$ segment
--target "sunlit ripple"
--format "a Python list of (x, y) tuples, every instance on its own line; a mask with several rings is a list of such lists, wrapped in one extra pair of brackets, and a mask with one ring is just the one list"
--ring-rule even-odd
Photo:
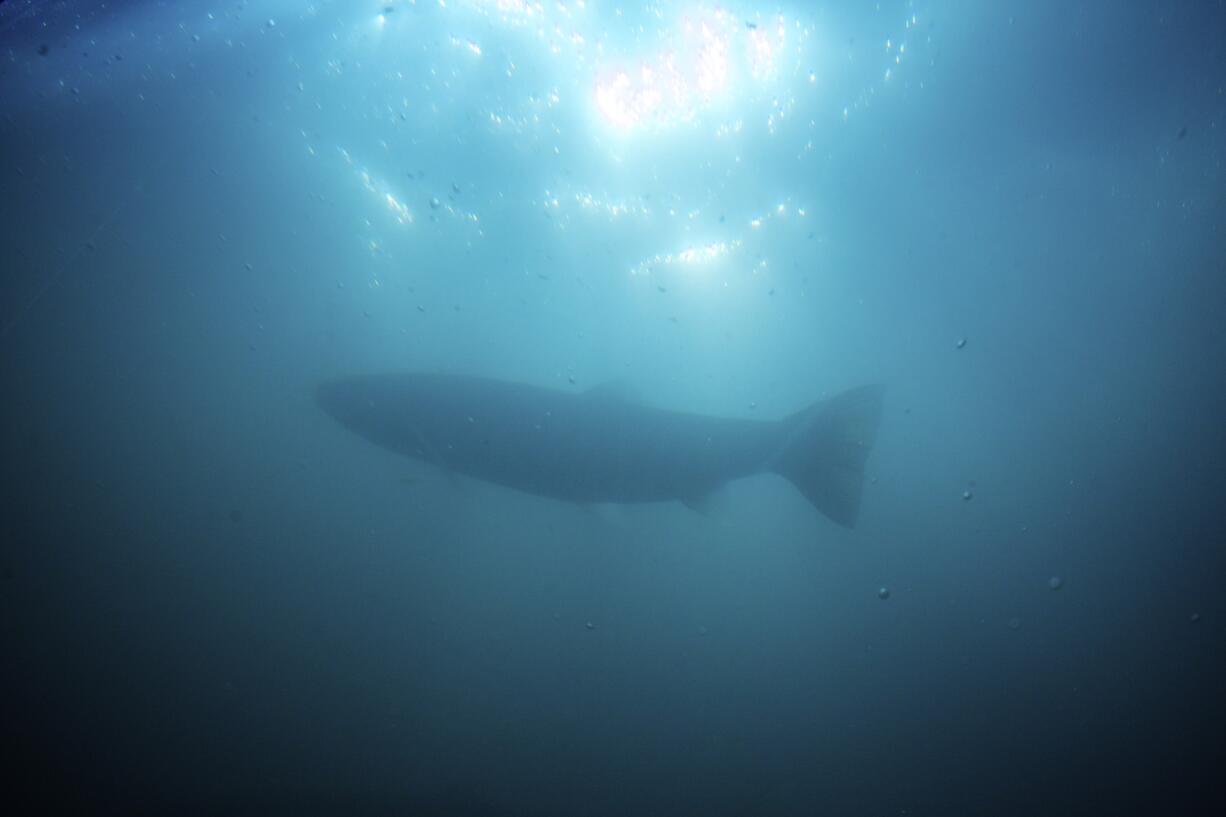
[[(701, 8), (683, 17), (665, 36), (661, 48), (652, 54), (605, 63), (600, 70), (592, 92), (593, 104), (605, 123), (626, 132), (646, 126), (667, 127), (696, 119), (703, 110), (763, 91), (778, 74), (778, 59), (787, 44), (788, 21), (780, 15), (769, 28), (745, 22), (719, 7), (712, 9)], [(809, 28), (797, 26), (803, 38), (808, 36)]]
[[(345, 148), (338, 146), (337, 150), (344, 163), (353, 170), (362, 188), (372, 194), (391, 214), (395, 222), (402, 225), (413, 225), (418, 220), (413, 211), (404, 203), (403, 196), (392, 190), (391, 186), (383, 179), (374, 175), (366, 167), (359, 165)], [(479, 214), (460, 208), (450, 200), (442, 198), (438, 195), (430, 195), (427, 199), (431, 214), (431, 220), (436, 220), (438, 215), (445, 215), (454, 220), (476, 227), (478, 236), (483, 235)], [(315, 155), (314, 150), (308, 145), (309, 155)]]
[[(762, 248), (762, 240), (755, 235), (767, 224), (792, 218), (805, 219), (808, 215), (807, 209), (793, 205), (789, 199), (785, 199), (761, 214), (749, 218), (737, 237), (700, 244), (690, 244), (679, 250), (656, 254), (640, 261), (630, 268), (630, 276), (635, 277), (658, 275), (669, 270), (681, 270), (696, 271), (713, 266), (718, 262), (742, 263), (751, 275), (765, 274), (769, 266), (768, 256), (750, 248)], [(697, 222), (700, 214), (697, 210), (685, 215), (687, 222)], [(745, 256), (755, 252), (752, 263), (746, 264)]]
[[(898, 37), (888, 36), (884, 43), (885, 64), (877, 82), (861, 89), (854, 100), (842, 108), (841, 117), (844, 122), (849, 121), (852, 113), (869, 107), (878, 91), (898, 82), (899, 71), (913, 58), (911, 40), (919, 41), (921, 45), (930, 44), (931, 36), (921, 38), (918, 29), (920, 18), (918, 14), (912, 13), (902, 20), (902, 31)], [(920, 79), (915, 82), (921, 90), (925, 87), (924, 80)]]
[[(817, 85), (825, 93), (820, 70), (828, 49), (819, 47), (818, 27), (802, 13), (754, 11), (752, 4), (727, 6), (702, 0), (679, 7), (668, 3), (640, 8), (589, 7), (585, 2), (518, 0), (410, 0), (409, 6), (434, 6), (455, 28), (444, 42), (483, 61), (492, 54), (503, 54), (510, 44), (500, 40), (489, 52), (479, 40), (513, 34), (517, 52), (531, 51), (572, 80), (559, 94), (586, 104), (593, 122), (619, 137), (670, 130), (680, 125), (700, 125), (723, 137), (748, 122), (775, 136)], [(910, 10), (881, 42), (886, 64), (878, 64), (868, 84), (855, 88), (832, 106), (831, 115), (847, 121), (889, 86), (911, 83), (915, 74), (901, 70), (914, 59), (913, 47), (931, 40), (918, 32), (920, 15)], [(383, 37), (403, 37), (405, 46), (416, 44), (415, 12), (401, 13), (407, 3), (376, 3), (371, 10)], [(517, 132), (528, 133), (529, 117), (515, 110), (514, 101), (503, 98), (490, 120), (495, 127), (512, 126)], [(510, 58), (504, 70), (509, 78), (518, 70)], [(809, 128), (820, 127), (821, 117), (809, 120)]]
[[(885, 11), (843, 56), (843, 32), (825, 29), (809, 11), (758, 11), (748, 4), (730, 8), (702, 0), (683, 6), (587, 7), (584, 3), (504, 0), (418, 0), (410, 13), (404, 0), (395, 0), (395, 12), (381, 2), (385, 30), (373, 38), (365, 17), (365, 38), (385, 45), (396, 93), (364, 115), (397, 127), (383, 148), (359, 142), (388, 177), (354, 166), (359, 183), (372, 195), (371, 219), (377, 231), (385, 216), (398, 225), (418, 225), (409, 234), (455, 219), (467, 221), (481, 234), (480, 219), (458, 205), (478, 203), (494, 219), (513, 209), (479, 195), (450, 195), (449, 181), (394, 173), (396, 151), (416, 147), (402, 137), (419, 122), (477, 124), (477, 139), (503, 140), (516, 149), (563, 157), (542, 195), (539, 187), (521, 191), (516, 202), (560, 236), (602, 236), (617, 274), (649, 277), (652, 286), (739, 282), (787, 267), (782, 255), (810, 230), (798, 227), (807, 211), (789, 202), (728, 200), (727, 191), (755, 190), (747, 179), (764, 151), (783, 159), (793, 156), (811, 168), (834, 157), (831, 138), (821, 133), (870, 104), (922, 81), (912, 69), (928, 60), (918, 15)], [(668, 168), (657, 174), (643, 159), (686, 162), (692, 157), (709, 170), (728, 162), (727, 182), (712, 175), (705, 188), (686, 188)], [(446, 23), (441, 36), (423, 46), (415, 15), (424, 7)], [(330, 60), (316, 68), (325, 78), (363, 71), (360, 60)], [(582, 157), (606, 152), (616, 173), (597, 173), (585, 179)], [(454, 102), (473, 89), (474, 105)], [(392, 243), (394, 228), (383, 230), (379, 238)], [(844, 74), (836, 70), (844, 57), (849, 62)], [(430, 60), (419, 65), (419, 51)]]
[(651, 275), (669, 267), (684, 268), (696, 268), (711, 264), (724, 258), (741, 247), (742, 243), (739, 239), (728, 241), (719, 241), (697, 246), (691, 245), (672, 253), (657, 254), (640, 262), (629, 270), (632, 276)]

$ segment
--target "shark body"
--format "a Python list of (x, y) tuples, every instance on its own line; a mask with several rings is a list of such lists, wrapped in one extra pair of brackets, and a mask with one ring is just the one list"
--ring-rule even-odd
[(881, 387), (863, 386), (817, 403), (777, 422), (714, 417), (659, 409), (634, 403), (601, 388), (575, 393), (504, 381), (448, 374), (375, 374), (342, 378), (324, 383), (317, 391), (317, 403), (338, 422), (375, 444), (446, 469), (533, 494), (577, 502), (635, 503), (676, 500), (694, 506), (726, 482), (764, 472), (775, 472), (789, 479), (820, 511), (840, 525), (854, 527), (859, 511), (865, 462), (875, 439), (881, 408)]

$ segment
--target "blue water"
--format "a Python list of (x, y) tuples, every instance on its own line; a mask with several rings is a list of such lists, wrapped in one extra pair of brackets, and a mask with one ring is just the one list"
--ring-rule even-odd
[[(905, 2), (814, 4), (275, 0), (213, 3), (0, 1), (0, 570), (5, 742), (18, 759), (7, 794), (32, 812), (521, 815), (904, 815), (1224, 813), (1223, 442), (1226, 405), (1226, 10), (1221, 2)], [(776, 475), (733, 481), (706, 514), (677, 503), (581, 506), (494, 486), (381, 450), (347, 431), (315, 406), (314, 387), (329, 377), (384, 371), (461, 373), (577, 392), (611, 383), (651, 406), (722, 417), (775, 420), (860, 383), (883, 383), (887, 399), (855, 529), (835, 526)]]

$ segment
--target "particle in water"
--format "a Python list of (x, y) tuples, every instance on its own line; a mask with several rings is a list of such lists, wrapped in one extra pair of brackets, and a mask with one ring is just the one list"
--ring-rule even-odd
[(886, 600), (890, 598), (891, 592), (887, 587), (881, 586), (877, 592), (878, 598), (882, 600)]
[(585, 628), (588, 630), (594, 630), (595, 628), (595, 624), (591, 621), (590, 620), (585, 623)]
[(1062, 588), (1064, 581), (1060, 576), (1052, 576), (1047, 583), (1050, 589), (1054, 591)]
[(438, 209), (441, 204), (440, 200), (436, 197), (432, 197), (429, 202), (431, 209)]
[(1021, 623), (1021, 619), (1017, 616), (1013, 616), (1008, 620), (1007, 625), (1010, 629), (1015, 630), (1019, 629)]
[(963, 501), (970, 501), (974, 495), (971, 489), (968, 486), (962, 493), (962, 497)]
[(960, 337), (955, 344), (957, 349), (961, 349), (966, 346), (967, 340), (965, 337)]
[(1190, 622), (1195, 623), (1199, 622), (1201, 620), (1201, 616), (1199, 612), (1195, 612), (1190, 615)]

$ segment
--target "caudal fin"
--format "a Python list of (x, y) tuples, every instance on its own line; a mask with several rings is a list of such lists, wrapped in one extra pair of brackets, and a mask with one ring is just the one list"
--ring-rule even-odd
[(773, 470), (790, 480), (816, 508), (836, 523), (853, 528), (858, 518), (866, 460), (875, 440), (881, 412), (883, 388), (871, 384), (853, 389), (803, 410), (782, 421), (786, 430), (783, 443), (770, 466)]

